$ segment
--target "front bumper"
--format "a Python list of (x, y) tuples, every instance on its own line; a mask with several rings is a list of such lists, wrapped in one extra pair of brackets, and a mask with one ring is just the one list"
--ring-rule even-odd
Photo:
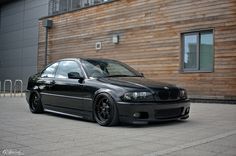
[(137, 124), (142, 123), (146, 123), (156, 121), (166, 121), (182, 119), (187, 119), (189, 116), (190, 108), (190, 104), (189, 100), (185, 100), (187, 101), (176, 102), (156, 103), (134, 103), (118, 102), (117, 105), (119, 113), (119, 118), (121, 122), (125, 122)]

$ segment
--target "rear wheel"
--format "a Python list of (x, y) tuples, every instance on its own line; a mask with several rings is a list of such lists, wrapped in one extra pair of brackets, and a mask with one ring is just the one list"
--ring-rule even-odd
[(40, 93), (35, 92), (31, 94), (30, 100), (29, 104), (30, 110), (32, 113), (42, 113), (43, 111), (43, 107), (41, 102), (41, 98), (39, 94)]
[(99, 95), (98, 95), (95, 100), (94, 103), (94, 117), (97, 123), (101, 125), (102, 126), (112, 126), (117, 125), (119, 121), (118, 120), (118, 113), (117, 108), (114, 101), (108, 94), (104, 93), (103, 93)]

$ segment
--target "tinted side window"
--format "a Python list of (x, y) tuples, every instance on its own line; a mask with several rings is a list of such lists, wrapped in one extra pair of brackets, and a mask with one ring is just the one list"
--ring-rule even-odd
[(53, 78), (55, 75), (56, 70), (58, 66), (58, 63), (55, 63), (51, 65), (45, 69), (42, 73), (41, 77), (48, 78)]
[(68, 73), (72, 72), (76, 72), (80, 74), (80, 76), (83, 76), (82, 71), (79, 65), (74, 61), (64, 61), (60, 62), (56, 75), (56, 78), (68, 78)]

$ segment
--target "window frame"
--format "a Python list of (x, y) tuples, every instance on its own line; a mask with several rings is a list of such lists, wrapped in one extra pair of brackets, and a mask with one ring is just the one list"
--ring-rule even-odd
[[(215, 60), (215, 35), (213, 27), (208, 29), (204, 29), (196, 30), (191, 31), (183, 32), (180, 34), (181, 42), (180, 44), (181, 48), (180, 54), (181, 54), (180, 64), (181, 69), (180, 70), (181, 73), (210, 73), (214, 72)], [(201, 37), (201, 33), (205, 33), (203, 32), (211, 32), (213, 37), (213, 46), (212, 44), (213, 51), (212, 55), (213, 62), (212, 66), (214, 67), (211, 69), (200, 69), (200, 55)], [(196, 68), (185, 68), (184, 66), (185, 48), (185, 36), (191, 35), (195, 34), (197, 35), (197, 49), (196, 56), (197, 54), (196, 61)]]
[[(73, 12), (79, 10), (86, 9), (88, 8), (97, 6), (113, 2), (118, 1), (116, 0), (111, 0), (103, 1), (98, 3), (94, 2), (97, 0), (87, 0), (85, 1), (89, 2), (87, 1), (92, 2), (91, 5), (78, 7), (73, 8), (72, 1), (73, 0), (67, 0), (67, 6), (66, 10), (62, 10), (61, 11), (60, 6), (61, 5), (57, 6), (57, 3), (60, 3), (60, 0), (59, 0), (55, 2), (55, 0), (51, 0), (49, 1), (48, 10), (48, 16), (45, 17), (51, 17), (66, 13), (71, 12)], [(82, 2), (82, 1), (79, 1), (80, 5), (84, 4)], [(91, 3), (86, 3), (89, 4)]]

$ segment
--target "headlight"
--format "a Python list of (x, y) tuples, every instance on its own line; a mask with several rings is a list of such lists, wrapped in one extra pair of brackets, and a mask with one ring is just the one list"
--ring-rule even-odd
[(180, 92), (180, 98), (182, 99), (186, 99), (187, 97), (187, 93), (185, 89), (181, 89)]
[(128, 92), (124, 94), (121, 98), (123, 101), (154, 101), (154, 99), (152, 93), (148, 92)]

